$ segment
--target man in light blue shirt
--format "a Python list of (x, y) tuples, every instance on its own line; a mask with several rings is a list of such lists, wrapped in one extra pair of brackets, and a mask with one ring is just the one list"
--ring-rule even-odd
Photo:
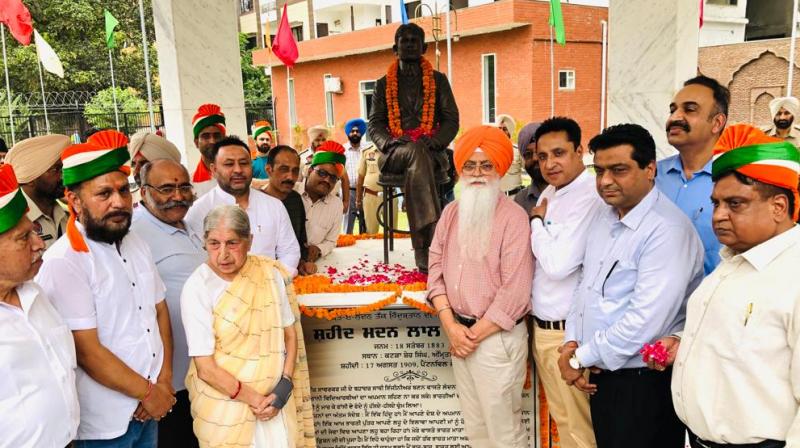
[[(703, 247), (690, 221), (675, 204), (654, 186), (656, 170), (654, 141), (649, 133), (639, 125), (623, 124), (608, 128), (590, 141), (589, 146), (594, 155), (597, 191), (607, 205), (599, 214), (588, 233), (582, 279), (578, 287), (566, 322), (565, 343), (560, 350), (559, 369), (567, 382), (590, 394), (590, 408), (598, 448), (629, 446), (633, 440), (639, 446), (654, 448), (683, 448), (684, 430), (674, 411), (670, 391), (670, 371), (654, 373), (646, 368), (639, 352), (643, 345), (680, 329), (685, 319), (685, 305), (688, 295), (702, 279)], [(592, 372), (587, 381), (584, 372), (587, 368)]]
[(699, 76), (686, 81), (683, 88), (677, 93), (670, 104), (670, 115), (667, 121), (666, 128), (668, 142), (680, 153), (662, 160), (657, 165), (656, 186), (668, 197), (689, 217), (698, 233), (704, 247), (704, 274), (709, 275), (720, 261), (720, 244), (712, 229), (711, 220), (713, 209), (710, 199), (713, 183), (711, 177), (712, 150), (726, 124), (730, 94), (727, 88), (719, 84), (716, 80), (703, 76)]
[(180, 298), (184, 284), (193, 271), (207, 259), (203, 243), (183, 220), (193, 202), (194, 193), (188, 172), (182, 165), (171, 160), (156, 160), (144, 166), (141, 172), (143, 206), (131, 228), (131, 232), (141, 237), (148, 245), (159, 274), (166, 286), (166, 300), (169, 311), (173, 338), (173, 387), (177, 392), (173, 412), (159, 422), (159, 446), (175, 446), (195, 447), (199, 444), (193, 434), (188, 395), (184, 382), (188, 370), (189, 360), (187, 341), (181, 317)]

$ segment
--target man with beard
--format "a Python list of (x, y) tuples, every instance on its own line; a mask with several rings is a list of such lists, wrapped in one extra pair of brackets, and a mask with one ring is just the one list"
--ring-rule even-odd
[(285, 208), (281, 202), (273, 197), (250, 188), (252, 177), (252, 167), (249, 149), (246, 143), (233, 135), (214, 144), (209, 155), (212, 157), (211, 169), (217, 184), (211, 191), (199, 198), (186, 215), (186, 221), (194, 232), (202, 232), (204, 219), (210, 211), (220, 205), (236, 205), (247, 211), (252, 226), (253, 236), (251, 252), (277, 260), (283, 263), (291, 275), (295, 275), (300, 258), (300, 248), (291, 228), (291, 222)]
[[(259, 188), (267, 184), (263, 181), (269, 178), (266, 170), (267, 160), (267, 156), (273, 144), (272, 131), (272, 125), (267, 121), (256, 121), (252, 127), (252, 135), (256, 144), (257, 154), (256, 158), (252, 161), (253, 176), (254, 182), (253, 184), (254, 188)], [(260, 180), (260, 182), (255, 181)]]
[(340, 230), (340, 217), (339, 212), (342, 207), (342, 201), (333, 192), (333, 188), (344, 171), (345, 158), (343, 146), (333, 141), (326, 141), (316, 149), (301, 195), (306, 214), (306, 231), (308, 242), (309, 259), (314, 261), (318, 258), (326, 256), (335, 248)]
[[(176, 146), (161, 136), (149, 132), (149, 130), (142, 130), (137, 132), (132, 136), (128, 146), (131, 159), (132, 174), (139, 189), (132, 194), (133, 207), (138, 211), (138, 206), (141, 199), (141, 191), (142, 183), (140, 177), (140, 172), (145, 164), (156, 160), (167, 159), (180, 163), (181, 159), (181, 154)], [(137, 216), (134, 212), (134, 221)]]
[(445, 150), (456, 135), (459, 127), (459, 112), (449, 83), (445, 75), (434, 70), (430, 62), (424, 56), (426, 49), (424, 30), (413, 22), (398, 27), (394, 36), (393, 51), (398, 59), (388, 68), (387, 75), (377, 80), (369, 120), (369, 131), (370, 139), (382, 153), (379, 162), (382, 173), (401, 175), (404, 179), (403, 192), (417, 267), (425, 273), (428, 269), (428, 251), (437, 222), (441, 213), (438, 184), (447, 180), (447, 157)]
[(294, 188), (300, 173), (300, 159), (297, 153), (293, 148), (283, 145), (278, 145), (270, 150), (267, 167), (269, 175), (268, 185), (261, 190), (282, 202), (289, 216), (294, 233), (300, 248), (300, 261), (298, 265), (298, 271), (302, 276), (316, 273), (317, 268), (315, 264), (316, 259), (312, 260), (309, 257), (306, 229), (306, 213), (302, 198)]
[(129, 160), (126, 137), (117, 131), (106, 130), (93, 134), (85, 144), (73, 145), (62, 153), (63, 176), (70, 208), (70, 218), (66, 232), (47, 252), (37, 280), (54, 304), (73, 334), (77, 353), (77, 386), (80, 404), (80, 418), (76, 446), (110, 447), (123, 446), (156, 447), (157, 421), (167, 415), (175, 402), (172, 380), (172, 340), (168, 308), (164, 298), (165, 289), (146, 243), (130, 232), (132, 207), (128, 179), (130, 171), (124, 164)]
[(66, 135), (53, 134), (26, 139), (19, 142), (9, 151), (5, 162), (13, 166), (18, 180), (22, 187), (22, 191), (28, 205), (27, 217), (32, 221), (34, 230), (42, 239), (48, 249), (63, 234), (66, 228), (68, 217), (66, 210), (58, 200), (64, 196), (64, 187), (62, 181), (62, 169), (61, 154), (71, 144), (69, 139)]
[[(307, 177), (312, 162), (313, 156), (321, 145), (329, 139), (329, 132), (328, 128), (322, 125), (318, 125), (310, 128), (307, 132), (310, 144), (310, 147), (299, 153), (301, 161), (301, 174), (298, 180), (300, 187)], [(339, 180), (334, 189), (335, 193), (342, 198), (343, 205), (342, 214), (346, 213), (347, 210), (344, 208), (344, 204), (349, 204), (350, 192), (350, 180), (346, 171), (340, 175)]]
[(800, 112), (800, 100), (794, 97), (780, 97), (772, 100), (769, 104), (770, 113), (773, 118), (773, 125), (765, 129), (765, 133), (769, 136), (780, 138), (787, 141), (796, 147), (800, 149), (800, 132), (794, 124), (794, 119)]
[(548, 409), (559, 427), (560, 441), (562, 448), (587, 448), (596, 446), (590, 417), (588, 395), (566, 384), (561, 378), (558, 365), (559, 355), (558, 349), (564, 342), (565, 324), (576, 287), (580, 280), (588, 233), (603, 205), (596, 189), (594, 176), (584, 167), (580, 127), (574, 120), (562, 117), (554, 117), (544, 121), (535, 134), (537, 159), (548, 184), (539, 199), (539, 205), (531, 211), (532, 245), (535, 261), (532, 295), (532, 312), (534, 320), (533, 355), (548, 402)]
[(211, 171), (210, 167), (213, 162), (212, 152), (215, 144), (226, 136), (225, 118), (219, 106), (214, 104), (203, 104), (198, 108), (198, 112), (194, 116), (192, 122), (192, 127), (195, 145), (201, 154), (201, 158), (193, 175), (192, 180), (197, 195), (200, 196), (213, 189), (216, 183)]
[(522, 393), (527, 361), (527, 331), (524, 319), (530, 309), (530, 291), (533, 274), (533, 257), (529, 245), (519, 243), (530, 238), (530, 227), (525, 212), (500, 191), (499, 182), (512, 163), (513, 149), (510, 141), (503, 132), (493, 126), (480, 126), (467, 131), (457, 140), (454, 157), (462, 188), (460, 199), (447, 205), (437, 225), (430, 251), (430, 270), (427, 296), (435, 308), (451, 346), (452, 362), (467, 437), (471, 446), (478, 448), (522, 448), (528, 446), (527, 434), (521, 420)]
[(3, 445), (11, 447), (58, 447), (69, 446), (77, 431), (79, 420), (79, 408), (75, 380), (75, 349), (72, 336), (59, 315), (40, 287), (32, 280), (41, 267), (44, 243), (33, 230), (33, 223), (25, 216), (26, 201), (15, 177), (12, 166), (0, 163), (0, 253), (4, 259), (0, 266), (0, 389), (0, 407), (3, 411), (0, 427)]
[(670, 144), (677, 149), (679, 154), (660, 160), (657, 165), (656, 186), (688, 216), (700, 237), (704, 247), (704, 271), (707, 276), (719, 262), (719, 242), (711, 227), (711, 217), (713, 209), (710, 199), (712, 187), (711, 171), (712, 159), (712, 150), (726, 124), (730, 99), (730, 91), (715, 80), (704, 76), (698, 76), (685, 82), (683, 87), (675, 96), (669, 106), (670, 114), (666, 124), (667, 139)]
[(363, 211), (356, 203), (357, 185), (353, 181), (358, 179), (358, 169), (362, 153), (372, 147), (372, 145), (362, 148), (361, 143), (363, 137), (367, 129), (367, 124), (363, 119), (358, 118), (347, 121), (344, 128), (350, 143), (345, 147), (346, 165), (346, 170), (349, 183), (349, 200), (347, 203), (347, 212), (345, 222), (345, 232), (348, 234), (353, 234), (356, 217), (358, 219), (359, 227), (361, 233), (365, 233), (366, 226)]
[(529, 123), (522, 128), (518, 134), (518, 149), (524, 162), (524, 167), (531, 179), (531, 184), (527, 187), (517, 193), (514, 197), (514, 201), (518, 204), (529, 214), (536, 205), (539, 197), (548, 184), (542, 175), (537, 157), (535, 155), (536, 147), (535, 132), (542, 123)]
[[(518, 147), (514, 144), (514, 159), (511, 166), (506, 174), (501, 180), (501, 189), (507, 196), (513, 196), (523, 189), (522, 184), (522, 162), (517, 151)], [(499, 114), (496, 118), (496, 126), (513, 142), (513, 135), (516, 130), (516, 122), (509, 114)]]
[(184, 218), (194, 200), (194, 193), (186, 168), (178, 162), (167, 159), (159, 159), (149, 163), (141, 169), (142, 203), (138, 218), (131, 227), (131, 233), (146, 242), (149, 247), (159, 274), (166, 287), (166, 300), (169, 311), (174, 343), (172, 361), (172, 386), (176, 393), (177, 401), (171, 413), (159, 422), (158, 446), (178, 446), (197, 447), (198, 443), (194, 435), (185, 378), (188, 370), (189, 358), (186, 335), (181, 317), (180, 297), (184, 284), (191, 274), (206, 258), (203, 242), (197, 237), (197, 233), (188, 228)]
[[(576, 289), (566, 323), (566, 331), (558, 365), (563, 379), (583, 392), (591, 394), (590, 410), (598, 448), (637, 446), (652, 448), (684, 448), (685, 429), (675, 414), (670, 393), (670, 372), (659, 372), (647, 369), (639, 352), (643, 345), (679, 330), (684, 320), (686, 299), (702, 279), (703, 247), (689, 220), (674, 203), (655, 187), (656, 165), (655, 142), (647, 130), (636, 124), (620, 124), (608, 128), (588, 142), (593, 155), (597, 190), (605, 203), (588, 230), (581, 282)], [(585, 370), (592, 372), (587, 380)]]

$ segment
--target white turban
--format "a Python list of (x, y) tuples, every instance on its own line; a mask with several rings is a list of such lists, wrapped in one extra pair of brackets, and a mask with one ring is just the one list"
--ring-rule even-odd
[(516, 130), (516, 124), (514, 119), (510, 115), (504, 114), (499, 114), (496, 118), (496, 126), (499, 127), (504, 123), (512, 137)]
[(307, 134), (310, 141), (314, 141), (319, 135), (323, 135), (327, 138), (329, 134), (328, 128), (324, 126), (318, 125), (319, 126), (314, 126), (308, 129)]
[(51, 134), (22, 140), (12, 147), (5, 158), (5, 163), (12, 165), (19, 183), (25, 184), (33, 181), (49, 170), (61, 157), (62, 152), (71, 144), (69, 137), (58, 134)]
[(132, 160), (140, 151), (147, 161), (152, 161), (162, 159), (169, 159), (174, 161), (180, 163), (181, 159), (181, 155), (178, 149), (173, 143), (162, 137), (144, 130), (140, 130), (132, 136), (128, 145), (129, 152)]
[(800, 119), (798, 115), (800, 112), (800, 100), (794, 97), (779, 97), (770, 101), (769, 106), (772, 118), (773, 120), (781, 108), (786, 109), (796, 120)]

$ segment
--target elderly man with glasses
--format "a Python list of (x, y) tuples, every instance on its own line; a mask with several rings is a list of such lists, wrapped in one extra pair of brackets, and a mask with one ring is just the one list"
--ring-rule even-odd
[(318, 147), (312, 159), (308, 174), (303, 185), (303, 191), (301, 195), (306, 213), (306, 229), (309, 261), (313, 262), (331, 252), (336, 245), (341, 225), (341, 210), (343, 206), (342, 200), (333, 193), (333, 188), (344, 173), (344, 165), (346, 160), (344, 147), (333, 141), (327, 141)]

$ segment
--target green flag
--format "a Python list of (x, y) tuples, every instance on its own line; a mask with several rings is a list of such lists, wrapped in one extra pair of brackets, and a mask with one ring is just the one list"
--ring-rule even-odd
[(550, 14), (549, 23), (552, 28), (553, 26), (555, 30), (556, 40), (558, 44), (565, 45), (566, 41), (565, 35), (565, 31), (562, 13), (560, 2), (560, 0), (550, 0)]
[(114, 30), (118, 24), (118, 20), (107, 10), (104, 10), (105, 20), (106, 44), (109, 49), (115, 47)]

